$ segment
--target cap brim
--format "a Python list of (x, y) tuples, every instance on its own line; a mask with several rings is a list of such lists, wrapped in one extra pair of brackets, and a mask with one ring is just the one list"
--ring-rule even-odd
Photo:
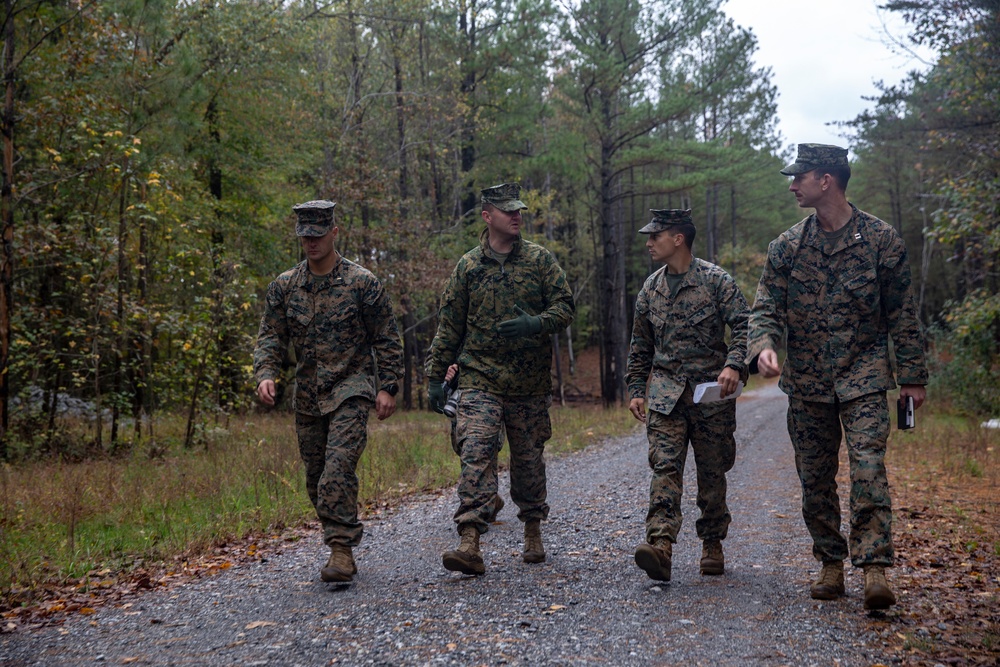
[(780, 173), (787, 176), (791, 176), (812, 171), (818, 167), (801, 163), (793, 163), (780, 170)]
[(496, 208), (502, 211), (507, 212), (526, 209), (528, 208), (523, 202), (515, 199), (496, 204), (493, 204)]
[(324, 236), (332, 230), (332, 225), (328, 226), (313, 224), (296, 223), (296, 235), (300, 237), (319, 237)]

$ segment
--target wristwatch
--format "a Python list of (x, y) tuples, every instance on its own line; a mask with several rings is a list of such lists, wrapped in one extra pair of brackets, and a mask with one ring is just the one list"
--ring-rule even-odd
[(398, 386), (394, 383), (390, 383), (392, 384), (384, 385), (380, 390), (384, 391), (394, 398), (398, 392)]

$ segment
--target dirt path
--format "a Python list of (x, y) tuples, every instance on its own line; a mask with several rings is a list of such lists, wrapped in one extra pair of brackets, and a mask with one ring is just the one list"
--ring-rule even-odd
[(685, 494), (685, 520), (675, 553), (672, 583), (657, 585), (636, 568), (631, 556), (642, 538), (649, 480), (644, 435), (637, 434), (549, 461), (550, 521), (544, 525), (548, 562), (530, 566), (520, 562), (521, 526), (510, 503), (483, 539), (488, 574), (469, 579), (442, 570), (439, 554), (458, 543), (452, 523), (453, 493), (412, 499), (387, 518), (366, 524), (366, 538), (356, 553), (360, 572), (351, 586), (321, 584), (317, 574), (326, 552), (316, 537), (272, 557), (172, 591), (155, 591), (132, 600), (128, 607), (102, 609), (95, 615), (70, 619), (62, 626), (0, 637), (0, 662), (5, 665), (130, 664), (165, 665), (826, 665), (853, 666), (886, 662), (878, 637), (865, 629), (858, 572), (848, 572), (848, 598), (824, 604), (808, 598), (808, 583), (817, 570), (799, 513), (799, 492), (785, 426), (786, 400), (774, 387), (749, 393), (739, 402), (738, 462), (730, 477), (730, 506), (735, 518), (726, 542), (727, 574), (721, 577), (702, 577), (698, 572), (700, 545), (694, 533), (693, 457), (689, 457)]

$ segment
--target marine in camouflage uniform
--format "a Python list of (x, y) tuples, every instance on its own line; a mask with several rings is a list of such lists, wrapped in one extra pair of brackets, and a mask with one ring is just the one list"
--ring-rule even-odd
[[(790, 188), (801, 206), (817, 210), (771, 243), (751, 315), (748, 356), (766, 377), (779, 374), (776, 351), (784, 337), (788, 356), (781, 371), (780, 388), (789, 396), (788, 427), (802, 488), (802, 514), (813, 541), (813, 555), (825, 565), (810, 592), (815, 599), (832, 599), (844, 594), (843, 561), (850, 555), (852, 564), (865, 570), (865, 607), (886, 608), (896, 601), (884, 578), (884, 568), (893, 565), (892, 512), (884, 459), (890, 423), (885, 392), (896, 387), (889, 355), (889, 337), (893, 340), (900, 397), (912, 397), (917, 408), (924, 400), (928, 376), (924, 356), (924, 343), (913, 300), (906, 248), (895, 228), (855, 207), (845, 198), (850, 169), (844, 147), (799, 143), (797, 161), (780, 172), (793, 178)], [(835, 482), (842, 433), (846, 438), (851, 480), (849, 541), (842, 536), (840, 504)]]
[[(697, 469), (697, 504), (702, 514), (696, 523), (697, 536), (703, 541), (702, 574), (722, 574), (725, 566), (721, 543), (726, 537), (731, 518), (726, 501), (726, 473), (735, 465), (735, 400), (696, 404), (693, 400), (694, 385), (718, 380), (725, 395), (732, 394), (747, 376), (745, 357), (749, 306), (734, 279), (720, 267), (692, 256), (691, 249), (695, 235), (690, 210), (652, 210), (653, 220), (638, 232), (650, 235), (647, 244), (652, 259), (665, 265), (648, 277), (637, 297), (626, 379), (633, 416), (646, 423), (652, 477), (646, 527), (646, 542), (636, 550), (636, 563), (653, 579), (670, 580), (672, 549), (681, 525), (681, 503), (684, 467), (690, 441)], [(731, 341), (726, 344), (726, 325), (731, 331)]]
[(459, 506), (454, 518), (463, 541), (459, 550), (446, 552), (442, 561), (447, 569), (478, 575), (486, 571), (479, 550), (479, 535), (488, 531), (492, 500), (497, 492), (497, 477), (489, 471), (501, 443), (501, 428), (505, 428), (510, 451), (511, 497), (519, 509), (518, 518), (525, 523), (526, 548), (522, 555), (526, 562), (541, 562), (545, 557), (540, 535), (540, 521), (547, 517), (544, 443), (552, 436), (548, 410), (551, 403), (551, 335), (564, 329), (573, 319), (575, 304), (564, 273), (549, 250), (520, 237), (522, 203), (518, 183), (507, 183), (482, 190), (482, 216), (487, 226), (480, 238), (480, 245), (461, 257), (446, 286), (437, 331), (429, 349), (424, 370), (430, 381), (430, 404), (439, 411), (445, 401), (440, 386), (450, 363), (460, 365), (459, 388), (462, 392), (458, 410), (457, 437), (461, 451), (461, 478), (458, 486)]
[(350, 581), (356, 572), (352, 549), (362, 540), (363, 528), (357, 513), (358, 481), (355, 468), (367, 444), (368, 413), (374, 405), (378, 419), (386, 419), (395, 411), (395, 397), (402, 372), (402, 347), (390, 300), (379, 280), (367, 270), (339, 255), (334, 246), (338, 230), (333, 220), (334, 203), (320, 199), (293, 207), (298, 219), (296, 230), (308, 259), (277, 277), (269, 286), (254, 355), (254, 373), (260, 399), (267, 405), (274, 405), (275, 385), (289, 343), (293, 344), (296, 360), (296, 385), (293, 402), (300, 453), (305, 466), (307, 491), (322, 525), (324, 542), (331, 548), (330, 560), (320, 573), (323, 581)]

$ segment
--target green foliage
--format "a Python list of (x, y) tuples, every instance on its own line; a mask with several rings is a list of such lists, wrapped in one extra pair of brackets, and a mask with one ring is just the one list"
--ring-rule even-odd
[[(911, 28), (910, 40), (936, 49), (940, 56), (927, 74), (912, 74), (899, 85), (883, 85), (875, 107), (848, 124), (856, 130), (862, 196), (886, 212), (878, 214), (895, 225), (909, 245), (914, 267), (920, 266), (922, 316), (929, 321), (952, 308), (945, 302), (960, 302), (977, 290), (997, 291), (997, 261), (1000, 244), (1000, 139), (996, 124), (1000, 114), (1000, 33), (997, 3), (990, 0), (909, 0), (887, 2), (885, 8), (900, 13)], [(987, 368), (966, 379), (984, 378), (990, 372)]]
[[(627, 305), (652, 269), (638, 230), (654, 208), (693, 208), (698, 230), (695, 253), (732, 271), (751, 298), (767, 241), (802, 217), (777, 170), (786, 161), (775, 128), (775, 90), (769, 72), (754, 65), (755, 37), (720, 13), (721, 2), (602, 0), (566, 4), (546, 1), (358, 0), (329, 9), (312, 3), (242, 0), (223, 4), (105, 1), (83, 5), (15, 3), (15, 114), (13, 334), (8, 371), (12, 396), (44, 395), (46, 402), (11, 413), (10, 444), (19, 456), (122, 454), (159, 438), (157, 411), (185, 411), (187, 444), (209, 444), (212, 425), (248, 408), (253, 399), (248, 370), (264, 290), (275, 275), (301, 260), (289, 210), (294, 203), (323, 196), (338, 201), (339, 250), (374, 271), (386, 284), (406, 335), (411, 388), (422, 384), (421, 357), (434, 333), (440, 289), (458, 257), (479, 242), (478, 188), (504, 181), (521, 180), (527, 204), (526, 235), (554, 250), (578, 299), (573, 341), (581, 346), (623, 337), (602, 355), (610, 365), (627, 344)], [(908, 14), (916, 37), (943, 50), (934, 72), (885, 89), (875, 109), (858, 123), (858, 191), (904, 232), (916, 268), (925, 227), (935, 241), (923, 286), (925, 320), (979, 287), (991, 291), (997, 247), (996, 45), (994, 11), (978, 0), (917, 1), (888, 5)], [(53, 409), (60, 395), (85, 401), (105, 418), (92, 421), (78, 443), (65, 436), (74, 418)], [(610, 304), (626, 310), (610, 329)], [(945, 9), (958, 18), (941, 23)]]
[(722, 247), (718, 259), (718, 264), (724, 268), (736, 281), (748, 302), (752, 304), (755, 296), (758, 282), (766, 261), (766, 253), (752, 248), (728, 245)]
[(1000, 309), (1000, 295), (981, 289), (959, 303), (949, 304), (940, 323), (935, 325), (930, 332), (935, 346), (932, 358), (932, 389), (936, 389), (949, 398), (958, 409), (970, 415), (986, 418), (1000, 416)]

